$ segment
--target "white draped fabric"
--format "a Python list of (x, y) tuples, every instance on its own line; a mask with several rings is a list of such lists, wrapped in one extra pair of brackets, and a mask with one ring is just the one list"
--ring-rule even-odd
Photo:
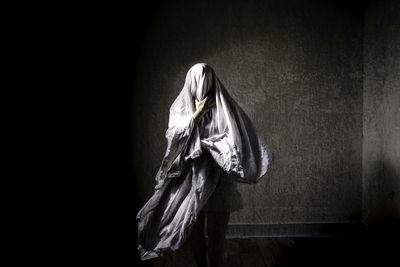
[[(179, 249), (190, 233), (193, 225), (196, 221), (197, 215), (212, 194), (217, 184), (222, 171), (229, 174), (233, 181), (252, 184), (257, 183), (266, 172), (271, 158), (269, 150), (264, 140), (256, 132), (249, 118), (234, 100), (230, 96), (209, 65), (203, 63), (199, 63), (190, 68), (186, 76), (184, 87), (171, 106), (168, 127), (165, 136), (167, 140), (167, 148), (160, 168), (155, 178), (156, 182), (153, 195), (137, 214), (138, 240), (141, 259), (145, 260), (161, 256), (165, 252)], [(200, 101), (207, 96), (215, 97), (215, 106), (207, 113), (203, 117), (197, 126), (194, 122), (193, 115), (195, 111), (195, 100)]]

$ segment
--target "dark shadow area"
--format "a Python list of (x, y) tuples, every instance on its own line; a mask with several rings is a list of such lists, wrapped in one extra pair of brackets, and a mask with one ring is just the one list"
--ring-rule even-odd
[(226, 250), (227, 252), (227, 241), (225, 238), (225, 232), (229, 220), (230, 212), (228, 211), (201, 211), (195, 224), (192, 232), (190, 236), (179, 250), (167, 253), (162, 257), (150, 260), (152, 267), (179, 266), (220, 267), (224, 266)]
[(366, 222), (374, 229), (381, 229), (385, 231), (392, 229), (394, 225), (400, 221), (400, 217), (399, 213), (400, 209), (400, 192), (399, 183), (400, 177), (398, 173), (398, 167), (394, 166), (388, 162), (381, 160), (372, 165), (368, 174), (368, 180), (366, 180), (364, 191), (365, 203), (364, 211)]
[[(398, 255), (399, 225), (394, 225), (390, 228), (386, 226), (382, 227), (370, 228), (364, 227), (356, 234), (350, 234), (334, 237), (276, 237), (242, 238), (227, 239), (225, 242), (225, 248), (222, 252), (222, 264), (219, 266), (230, 267), (268, 267), (321, 266), (335, 267), (340, 266), (396, 266), (400, 264)], [(172, 266), (176, 267), (191, 266), (197, 266), (193, 251), (184, 248), (183, 250), (156, 260), (151, 266), (158, 267)]]

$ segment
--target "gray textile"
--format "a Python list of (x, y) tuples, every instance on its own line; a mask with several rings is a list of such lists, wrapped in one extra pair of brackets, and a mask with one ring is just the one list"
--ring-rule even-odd
[[(257, 135), (251, 121), (235, 101), (231, 98), (211, 67), (204, 63), (200, 63), (193, 66), (187, 73), (184, 87), (170, 108), (168, 128), (165, 135), (167, 139), (167, 149), (160, 168), (155, 178), (156, 182), (153, 195), (137, 214), (138, 238), (138, 249), (141, 255), (141, 259), (145, 260), (161, 256), (165, 252), (179, 249), (190, 233), (200, 211), (212, 208), (212, 202), (216, 203), (222, 192), (223, 208), (231, 208), (226, 206), (230, 201), (224, 186), (233, 182), (252, 183), (257, 183), (266, 172), (270, 161), (270, 155), (269, 150), (263, 139)], [(194, 99), (200, 101), (207, 96), (215, 96), (215, 106), (202, 119), (198, 125), (194, 124), (193, 115), (195, 108)], [(210, 203), (206, 206), (209, 199)]]

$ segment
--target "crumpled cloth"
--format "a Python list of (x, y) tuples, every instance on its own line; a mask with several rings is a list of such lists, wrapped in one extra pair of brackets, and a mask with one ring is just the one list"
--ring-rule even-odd
[[(233, 181), (251, 184), (257, 183), (266, 173), (270, 163), (271, 155), (269, 149), (264, 140), (256, 132), (249, 118), (240, 107), (230, 96), (209, 65), (203, 63), (199, 63), (190, 68), (186, 76), (184, 87), (171, 106), (168, 127), (165, 134), (167, 141), (167, 149), (155, 179), (154, 193), (138, 213), (136, 217), (138, 230), (138, 249), (142, 261), (161, 256), (166, 252), (179, 249), (190, 234), (198, 214), (207, 202), (219, 181), (222, 172), (228, 174)], [(193, 115), (196, 109), (194, 100), (200, 101), (207, 96), (214, 96), (216, 104), (209, 112), (205, 114), (198, 125), (194, 124)]]

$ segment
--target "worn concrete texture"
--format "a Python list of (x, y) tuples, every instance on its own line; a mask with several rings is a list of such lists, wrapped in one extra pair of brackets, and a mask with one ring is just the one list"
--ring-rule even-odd
[[(398, 248), (384, 239), (380, 238), (373, 238), (370, 235), (366, 236), (360, 236), (321, 238), (311, 237), (301, 238), (263, 238), (227, 239), (225, 242), (225, 248), (222, 255), (222, 260), (221, 267), (296, 267), (303, 266), (312, 267), (361, 266), (365, 267), (372, 266), (396, 266), (400, 265), (400, 260), (398, 256)], [(181, 249), (164, 255), (149, 262), (145, 262), (142, 266), (155, 267), (175, 267), (198, 266), (193, 255), (193, 250), (189, 245), (184, 245)]]
[(164, 1), (155, 12), (144, 41), (140, 59), (137, 64), (137, 75), (133, 108), (135, 133), (133, 137), (134, 162), (137, 190), (142, 206), (153, 193), (154, 179), (166, 149), (165, 131), (167, 126), (169, 107), (182, 88), (187, 70), (196, 62), (207, 62), (212, 66), (229, 92), (251, 118), (259, 134), (264, 137), (275, 155), (275, 159), (268, 174), (256, 185), (236, 184), (243, 207), (230, 215), (230, 223), (352, 222), (361, 220), (362, 189), (363, 79), (363, 19), (341, 5), (336, 5), (331, 1), (246, 1), (196, 1), (174, 1)]
[(365, 70), (364, 89), (363, 162), (363, 221), (368, 224), (383, 223), (394, 221), (400, 222), (400, 2), (393, 0), (381, 1), (366, 8), (364, 40), (364, 53), (365, 57), (364, 66)]

